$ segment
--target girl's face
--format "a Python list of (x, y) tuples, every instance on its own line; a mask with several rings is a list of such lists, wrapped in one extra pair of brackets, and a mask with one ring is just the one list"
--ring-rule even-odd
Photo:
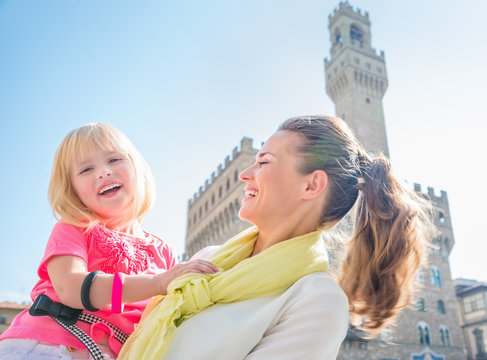
[(246, 196), (243, 200), (239, 215), (242, 219), (250, 222), (262, 229), (266, 226), (277, 226), (287, 219), (291, 219), (301, 201), (301, 194), (307, 187), (305, 176), (298, 172), (299, 164), (299, 159), (297, 155), (297, 146), (301, 144), (303, 140), (298, 133), (287, 131), (278, 131), (266, 141), (256, 157), (256, 162), (240, 174), (240, 179), (246, 183), (245, 192)]
[(88, 151), (73, 162), (71, 168), (71, 179), (74, 190), (84, 205), (103, 219), (108, 221), (119, 219), (125, 216), (128, 212), (134, 196), (136, 186), (135, 181), (135, 172), (131, 161), (128, 156), (121, 152), (106, 150), (96, 146), (92, 151)]

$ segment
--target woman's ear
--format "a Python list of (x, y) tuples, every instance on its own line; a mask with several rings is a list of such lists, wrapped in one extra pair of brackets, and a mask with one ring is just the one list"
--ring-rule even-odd
[(328, 183), (328, 177), (326, 172), (322, 170), (316, 170), (308, 175), (307, 176), (307, 187), (303, 197), (306, 199), (312, 199), (317, 197), (323, 194), (327, 187)]

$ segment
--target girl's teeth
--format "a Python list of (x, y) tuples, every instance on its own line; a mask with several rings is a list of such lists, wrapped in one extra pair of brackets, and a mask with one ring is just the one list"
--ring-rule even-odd
[(99, 192), (100, 195), (111, 189), (116, 188), (121, 186), (121, 184), (112, 184), (110, 185), (109, 185), (101, 189)]

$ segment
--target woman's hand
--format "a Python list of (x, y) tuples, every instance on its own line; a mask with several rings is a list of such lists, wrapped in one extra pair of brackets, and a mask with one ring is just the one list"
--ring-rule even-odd
[(156, 280), (160, 287), (160, 294), (163, 295), (167, 294), (167, 288), (170, 282), (177, 278), (181, 276), (189, 273), (202, 274), (213, 274), (219, 271), (215, 265), (208, 261), (201, 259), (192, 260), (185, 262), (179, 263), (174, 266), (170, 269), (166, 271), (155, 276), (155, 280)]

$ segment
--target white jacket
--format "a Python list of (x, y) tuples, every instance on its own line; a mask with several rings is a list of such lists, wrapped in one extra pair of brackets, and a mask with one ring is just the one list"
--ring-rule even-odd
[(317, 272), (308, 275), (300, 279), (281, 295), (254, 299), (228, 304), (216, 304), (185, 321), (175, 332), (170, 348), (164, 359), (175, 360), (242, 360), (297, 359), (301, 360), (336, 359), (341, 343), (345, 337), (348, 325), (348, 303), (346, 295), (336, 283), (327, 273)]

